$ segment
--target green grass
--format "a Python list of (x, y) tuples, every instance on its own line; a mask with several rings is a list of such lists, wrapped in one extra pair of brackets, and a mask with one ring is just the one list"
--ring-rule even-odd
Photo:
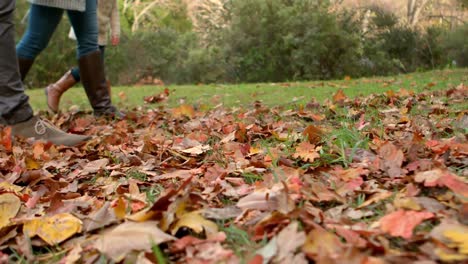
[[(445, 89), (449, 87), (454, 87), (468, 79), (468, 68), (463, 69), (441, 70), (386, 77), (363, 78), (359, 79), (328, 81), (294, 82), (283, 83), (235, 84), (223, 85), (219, 84), (203, 85), (193, 85), (167, 86), (171, 93), (166, 104), (174, 107), (182, 102), (202, 106), (211, 107), (221, 103), (230, 107), (240, 107), (253, 104), (257, 100), (268, 106), (289, 106), (295, 104), (304, 104), (308, 102), (314, 97), (318, 100), (330, 99), (337, 90), (342, 89), (348, 97), (352, 97), (374, 93), (380, 93), (390, 90), (398, 91), (402, 88), (419, 92), (427, 89), (432, 90)], [(112, 88), (112, 96), (115, 104), (124, 109), (137, 107), (146, 105), (142, 97), (161, 93), (165, 87), (159, 86), (123, 86)], [(90, 107), (82, 87), (78, 86), (69, 90), (61, 100), (61, 110), (65, 111), (74, 106), (82, 110), (89, 110)], [(43, 89), (35, 89), (26, 91), (35, 110), (46, 110), (47, 106)], [(151, 107), (158, 107), (160, 103), (147, 105)], [(120, 98), (121, 93), (125, 94), (125, 99)]]

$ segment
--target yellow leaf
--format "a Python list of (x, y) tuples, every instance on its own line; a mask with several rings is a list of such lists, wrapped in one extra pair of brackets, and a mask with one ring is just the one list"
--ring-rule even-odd
[(468, 259), (468, 256), (462, 254), (458, 254), (454, 253), (446, 252), (443, 250), (439, 248), (438, 247), (435, 251), (436, 255), (443, 261), (449, 262), (456, 261), (462, 261)]
[(60, 213), (62, 214), (57, 214), (51, 217), (36, 218), (25, 223), (23, 227), (23, 233), (27, 234), (29, 237), (33, 237), (37, 235), (50, 245), (54, 245), (59, 243), (67, 239), (77, 233), (81, 232), (82, 226), (81, 220), (68, 213)]
[(29, 170), (36, 170), (41, 168), (42, 167), (40, 163), (33, 159), (28, 157), (26, 157), (25, 160), (26, 168)]
[(127, 219), (132, 221), (139, 222), (144, 222), (149, 220), (153, 218), (157, 213), (157, 212), (150, 210), (152, 208), (147, 208), (138, 212), (127, 217)]
[(180, 106), (173, 109), (173, 114), (175, 118), (179, 118), (183, 116), (190, 117), (188, 118), (193, 118), (195, 115), (195, 111), (193, 107), (193, 106), (185, 104), (180, 105)]
[(459, 253), (466, 254), (468, 255), (468, 233), (464, 232), (463, 233), (459, 232), (456, 230), (447, 230), (443, 233), (446, 238), (450, 239), (453, 243), (453, 244), (448, 246), (459, 248), (458, 249)]
[(16, 216), (21, 206), (21, 202), (19, 198), (15, 195), (10, 193), (8, 193), (0, 195), (0, 229), (10, 224), (10, 219)]
[(0, 183), (0, 190), (4, 190), (8, 192), (12, 192), (16, 194), (18, 196), (22, 196), (22, 193), (23, 187), (12, 184), (8, 182), (5, 181)]
[(186, 227), (191, 229), (195, 232), (197, 233), (201, 233), (204, 231), (208, 234), (213, 234), (218, 232), (218, 228), (216, 224), (214, 222), (207, 220), (200, 215), (199, 212), (195, 211), (193, 212), (187, 213), (181, 216), (172, 230), (172, 235), (176, 234), (178, 230), (182, 227)]
[(119, 197), (114, 208), (114, 212), (117, 218), (120, 219), (124, 219), (126, 214), (126, 204), (122, 198), (120, 197)]
[(414, 198), (410, 197), (401, 197), (397, 196), (393, 203), (396, 208), (408, 209), (418, 211), (422, 209), (422, 208), (417, 202)]

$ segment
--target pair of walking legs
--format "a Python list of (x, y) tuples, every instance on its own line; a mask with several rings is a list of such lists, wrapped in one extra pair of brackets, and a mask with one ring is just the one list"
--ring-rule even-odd
[[(112, 104), (105, 76), (101, 53), (99, 49), (97, 41), (98, 37), (97, 16), (97, 5), (96, 0), (86, 0), (86, 9), (84, 12), (68, 10), (32, 4), (30, 9), (28, 27), (23, 37), (16, 47), (18, 58), (18, 62), (22, 80), (25, 78), (36, 58), (47, 46), (65, 11), (66, 12), (74, 30), (77, 40), (77, 56), (81, 80), (90, 103), (93, 108), (95, 115), (120, 114)], [(47, 90), (55, 93), (54, 100), (47, 100), (52, 103), (51, 111), (58, 111), (58, 100), (64, 89), (55, 90), (47, 89)]]
[(33, 115), (33, 111), (29, 103), (29, 98), (24, 92), (24, 88), (19, 71), (16, 57), (14, 36), (15, 34), (13, 20), (15, 5), (15, 0), (2, 0), (0, 3), (0, 124), (12, 126), (12, 134), (27, 137), (46, 140), (58, 145), (74, 146), (85, 141), (90, 137), (65, 133), (49, 123)]

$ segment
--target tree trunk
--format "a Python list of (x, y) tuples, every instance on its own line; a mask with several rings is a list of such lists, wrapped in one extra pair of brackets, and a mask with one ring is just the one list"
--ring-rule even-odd
[(407, 17), (408, 23), (410, 27), (414, 27), (418, 24), (420, 17), (421, 12), (425, 7), (429, 1), (430, 0), (408, 0), (407, 7)]

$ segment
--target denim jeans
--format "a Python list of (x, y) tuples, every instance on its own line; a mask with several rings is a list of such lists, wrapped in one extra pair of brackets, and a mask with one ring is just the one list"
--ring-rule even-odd
[[(52, 7), (31, 4), (27, 29), (21, 40), (16, 47), (18, 58), (34, 60), (47, 46), (62, 17), (65, 10)], [(86, 10), (83, 12), (70, 10), (66, 10), (68, 17), (73, 28), (77, 39), (77, 57), (79, 58), (98, 49), (98, 34), (97, 11), (97, 0), (86, 0)]]
[(24, 92), (24, 87), (21, 81), (21, 78), (18, 67), (15, 49), (15, 43), (14, 39), (15, 33), (13, 21), (15, 5), (15, 0), (1, 0), (0, 3), (0, 124), (14, 124), (25, 121), (33, 116), (33, 112), (31, 107), (28, 102), (29, 98)]
[[(79, 67), (75, 67), (71, 69), (71, 74), (75, 80), (76, 82), (80, 82), (80, 80), (81, 80)], [(99, 49), (101, 53), (101, 61), (104, 66), (104, 60), (105, 46), (103, 45), (99, 45)]]

